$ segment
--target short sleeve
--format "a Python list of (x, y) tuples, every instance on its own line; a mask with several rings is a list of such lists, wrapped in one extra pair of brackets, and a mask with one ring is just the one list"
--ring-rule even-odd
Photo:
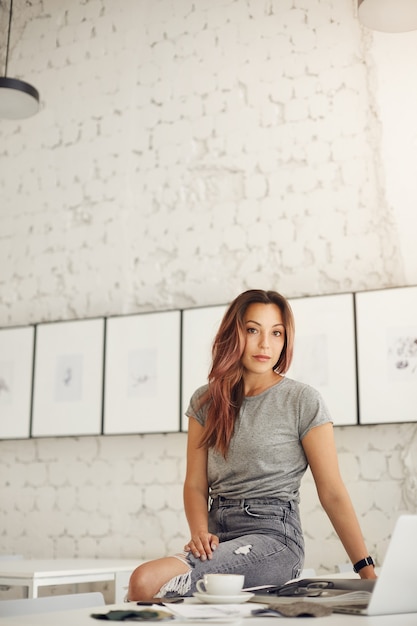
[(196, 390), (191, 397), (189, 405), (185, 413), (186, 416), (195, 418), (200, 424), (204, 426), (206, 419), (206, 405), (202, 405), (202, 399), (204, 395), (208, 389), (208, 385), (204, 385)]
[(317, 426), (327, 423), (332, 423), (333, 420), (322, 396), (319, 391), (305, 384), (300, 400), (299, 432), (300, 440), (302, 440), (311, 429)]

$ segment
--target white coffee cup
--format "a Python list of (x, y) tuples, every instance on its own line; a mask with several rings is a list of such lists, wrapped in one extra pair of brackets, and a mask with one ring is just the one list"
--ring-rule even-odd
[(196, 586), (198, 592), (202, 593), (206, 593), (210, 595), (229, 596), (235, 596), (241, 593), (244, 582), (244, 575), (230, 574), (205, 574), (203, 578), (197, 581)]

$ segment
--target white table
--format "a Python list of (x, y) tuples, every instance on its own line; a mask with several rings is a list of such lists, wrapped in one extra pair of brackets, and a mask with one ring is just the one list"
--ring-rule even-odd
[[(293, 618), (275, 617), (248, 617), (236, 619), (236, 626), (244, 624), (248, 626), (394, 626), (417, 626), (417, 613), (409, 614), (369, 617), (365, 616), (345, 615), (335, 613), (330, 616), (318, 618), (302, 617)], [(137, 608), (134, 603), (124, 603), (95, 608), (88, 608), (14, 617), (0, 618), (0, 626), (99, 626), (107, 622), (92, 618), (90, 613), (106, 613), (110, 610), (117, 609), (128, 609)], [(186, 620), (187, 626), (201, 626), (202, 622)], [(184, 623), (178, 620), (179, 624)], [(127, 624), (130, 622), (121, 622)]]
[(44, 560), (21, 559), (8, 561), (0, 561), (0, 585), (18, 586), (27, 588), (27, 597), (36, 599), (40, 587), (54, 585), (74, 584), (108, 581), (114, 581), (114, 602), (123, 602), (129, 578), (133, 570), (143, 561), (120, 559), (52, 559)]

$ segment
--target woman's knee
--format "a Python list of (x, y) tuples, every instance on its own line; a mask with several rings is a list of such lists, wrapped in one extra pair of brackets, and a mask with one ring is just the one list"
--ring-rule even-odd
[(149, 600), (154, 596), (158, 589), (155, 589), (155, 578), (152, 577), (152, 569), (150, 564), (146, 563), (137, 567), (132, 573), (129, 581), (128, 594), (128, 601)]
[(190, 586), (189, 578), (190, 572), (190, 566), (183, 561), (176, 558), (168, 557), (145, 563), (137, 567), (132, 574), (129, 582), (128, 601), (148, 601), (155, 597), (162, 591), (161, 595), (165, 595), (168, 591), (178, 592), (178, 596), (183, 594), (185, 587)]

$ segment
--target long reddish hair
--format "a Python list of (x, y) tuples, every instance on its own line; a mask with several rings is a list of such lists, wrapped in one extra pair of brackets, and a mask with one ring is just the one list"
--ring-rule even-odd
[(242, 293), (231, 303), (224, 316), (212, 345), (212, 365), (208, 376), (209, 384), (208, 392), (202, 399), (202, 404), (208, 403), (206, 423), (201, 445), (214, 448), (226, 457), (234, 430), (235, 422), (240, 410), (244, 396), (242, 357), (246, 341), (244, 322), (245, 313), (249, 305), (253, 303), (274, 304), (278, 306), (282, 315), (285, 332), (284, 346), (278, 361), (273, 368), (277, 374), (284, 374), (289, 368), (292, 360), (294, 341), (294, 320), (291, 308), (287, 300), (280, 294), (274, 291), (249, 290)]

